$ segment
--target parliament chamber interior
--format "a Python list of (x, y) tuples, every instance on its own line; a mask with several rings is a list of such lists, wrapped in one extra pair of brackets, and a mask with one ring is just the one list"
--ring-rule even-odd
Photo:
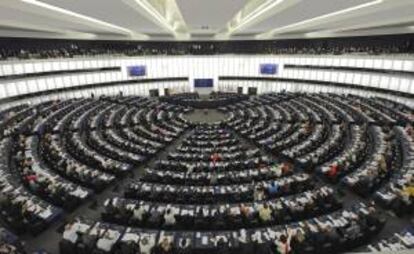
[(414, 253), (414, 17), (414, 2), (410, 0), (157, 0), (96, 0), (74, 1), (40, 0), (1, 0), (0, 8), (0, 254), (254, 254)]

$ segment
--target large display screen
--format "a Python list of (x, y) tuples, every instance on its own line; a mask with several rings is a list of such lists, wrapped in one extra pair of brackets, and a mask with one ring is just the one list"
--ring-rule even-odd
[(260, 74), (271, 75), (273, 75), (278, 73), (278, 65), (276, 64), (260, 64)]
[(126, 69), (128, 69), (128, 72), (129, 76), (145, 76), (146, 74), (146, 66), (142, 65), (143, 66), (130, 66)]
[(194, 79), (194, 87), (197, 88), (212, 88), (213, 86), (213, 79)]

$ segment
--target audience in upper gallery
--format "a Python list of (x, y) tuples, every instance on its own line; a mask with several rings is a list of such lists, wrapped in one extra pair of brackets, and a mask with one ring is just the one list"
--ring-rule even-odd
[(101, 42), (86, 43), (79, 41), (54, 41), (42, 40), (36, 41), (30, 40), (6, 39), (0, 42), (0, 59), (6, 59), (17, 58), (22, 59), (45, 58), (68, 58), (78, 56), (121, 55), (131, 56), (150, 55), (185, 55), (238, 53), (259, 54), (350, 54), (354, 53), (375, 54), (389, 54), (414, 53), (413, 40), (411, 37), (397, 37), (390, 39), (386, 37), (358, 38), (350, 38), (341, 40), (319, 39), (315, 39), (304, 42), (296, 41), (295, 40), (282, 42), (276, 41), (270, 41), (254, 42), (254, 48), (252, 42), (238, 42), (231, 47), (227, 47), (234, 42), (190, 42), (186, 43), (180, 42), (179, 46), (171, 42), (145, 43), (133, 43), (113, 42), (99, 43)]

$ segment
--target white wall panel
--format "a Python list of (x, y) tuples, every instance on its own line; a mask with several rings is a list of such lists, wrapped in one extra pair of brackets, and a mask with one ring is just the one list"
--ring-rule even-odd
[(399, 79), (395, 77), (392, 77), (389, 82), (390, 85), (388, 89), (395, 90), (399, 90)]
[(67, 68), (72, 70), (78, 68), (76, 66), (76, 62), (72, 61), (70, 62), (69, 63), (69, 68)]
[(59, 68), (60, 66), (59, 70), (65, 70), (69, 69), (69, 61), (59, 61), (59, 65), (60, 63)]
[(60, 62), (59, 61), (55, 61), (51, 63), (52, 64), (46, 62), (45, 64), (44, 62), (44, 71), (57, 71), (61, 69), (60, 64)]
[(403, 70), (403, 62), (399, 60), (395, 60), (393, 63), (393, 69), (396, 70)]
[(3, 68), (3, 75), (12, 75), (13, 73), (13, 69), (12, 65), (8, 64), (2, 66)]
[(26, 82), (24, 81), (19, 81), (14, 84), (16, 85), (18, 94), (25, 94), (29, 92), (27, 88)]
[(160, 56), (105, 58), (68, 59), (9, 61), (0, 63), (0, 75), (9, 75), (21, 73), (29, 73), (56, 70), (92, 68), (108, 66), (120, 66), (122, 71), (118, 72), (97, 73), (66, 75), (59, 77), (38, 77), (26, 80), (19, 80), (18, 87), (13, 88), (17, 81), (5, 81), (0, 97), (73, 86), (78, 86), (102, 82), (120, 81), (129, 79), (126, 68), (131, 65), (147, 65), (147, 76), (142, 78), (189, 77), (189, 81), (182, 82), (170, 86), (166, 84), (153, 85), (147, 84), (121, 86), (109, 89), (112, 93), (124, 89), (142, 94), (148, 94), (148, 89), (157, 87), (162, 90), (167, 87), (181, 91), (192, 91), (194, 78), (214, 78), (216, 91), (222, 88), (233, 89), (234, 84), (243, 84), (246, 88), (249, 84), (257, 87), (260, 93), (274, 89), (291, 89), (295, 90), (308, 89), (323, 89), (329, 91), (337, 91), (334, 87), (323, 88), (312, 85), (300, 85), (283, 82), (263, 83), (254, 81), (248, 82), (223, 83), (218, 81), (218, 76), (239, 76), (262, 77), (272, 77), (272, 75), (263, 75), (259, 73), (259, 64), (264, 63), (276, 63), (280, 65), (280, 73), (274, 77), (298, 79), (306, 79), (337, 82), (399, 90), (403, 92), (414, 93), (413, 80), (411, 76), (400, 77), (393, 75), (374, 73), (343, 72), (339, 71), (292, 69), (284, 70), (283, 63), (335, 66), (345, 66), (414, 71), (414, 59), (409, 57), (403, 58), (395, 57), (386, 59), (385, 57), (352, 55), (346, 56), (261, 56), (231, 55), (221, 55), (217, 56)]
[[(44, 67), (43, 63), (35, 63), (33, 64), (34, 68), (34, 72), (42, 72), (44, 71)], [(49, 65), (51, 64), (49, 63), (48, 63)]]
[(13, 74), (19, 75), (20, 74), (24, 73), (24, 68), (23, 64), (14, 64), (13, 67)]
[(6, 89), (7, 96), (10, 97), (18, 95), (17, 85), (15, 83), (11, 82), (12, 83), (8, 83), (4, 85)]
[(77, 69), (83, 69), (84, 67), (84, 61), (77, 61), (75, 62), (76, 68)]
[(338, 82), (341, 83), (345, 83), (346, 79), (346, 74), (348, 74), (344, 72), (340, 72), (338, 75)]
[(406, 78), (402, 78), (401, 80), (400, 78), (400, 85), (399, 90), (403, 92), (410, 93), (410, 80)]
[(383, 63), (383, 68), (386, 69), (392, 69), (392, 65), (393, 67), (392, 62), (394, 61), (390, 60), (384, 60)]
[(33, 73), (34, 71), (34, 67), (32, 63), (27, 63), (25, 64), (24, 65), (24, 73)]
[(403, 70), (406, 71), (414, 71), (413, 65), (413, 61), (405, 60), (407, 61), (403, 61)]
[[(7, 97), (7, 93), (6, 88), (4, 85), (0, 84), (0, 98), (4, 98)], [(0, 106), (1, 108), (1, 104)]]
[(55, 82), (54, 78), (49, 78), (44, 80), (40, 80), (39, 79), (38, 86), (41, 91), (44, 90), (48, 90), (55, 89)]
[(383, 63), (382, 59), (375, 59), (374, 62), (374, 68), (381, 69), (383, 68)]
[(38, 88), (36, 80), (28, 80), (27, 83), (28, 93), (33, 93), (38, 91)]
[(91, 61), (89, 60), (85, 60), (84, 63), (84, 68), (91, 68)]
[(414, 94), (414, 80), (411, 80), (410, 89), (410, 93), (413, 94)]
[(370, 74), (363, 74), (361, 75), (362, 77), (360, 85), (366, 86), (370, 86), (370, 81), (369, 83), (370, 79)]
[(94, 80), (93, 75), (87, 74), (86, 76), (85, 74), (86, 84), (93, 84), (94, 82)]

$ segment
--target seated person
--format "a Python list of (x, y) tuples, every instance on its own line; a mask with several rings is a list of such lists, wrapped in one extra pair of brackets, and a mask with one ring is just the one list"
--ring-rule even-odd
[(260, 201), (264, 199), (265, 194), (262, 186), (257, 186), (254, 191), (253, 195), (254, 197), (254, 201)]
[(281, 254), (290, 254), (291, 252), (291, 235), (292, 237), (291, 231), (292, 230), (288, 229), (287, 236), (284, 234), (283, 234), (279, 237), (279, 241), (276, 242), (276, 244), (277, 252)]
[(169, 239), (170, 238), (164, 237), (155, 249), (154, 252), (154, 254), (169, 254), (174, 253), (176, 252), (172, 241)]
[(15, 254), (19, 253), (16, 247), (10, 244), (5, 242), (1, 242), (0, 245), (0, 254)]
[(75, 227), (73, 223), (69, 223), (65, 226), (65, 230), (63, 234), (63, 239), (64, 239), (74, 244), (76, 244), (76, 243), (78, 239), (78, 235), (75, 229)]
[(171, 209), (167, 209), (165, 213), (164, 214), (164, 225), (168, 226), (172, 226), (176, 224), (176, 220), (175, 215), (172, 211)]
[(414, 185), (410, 185), (405, 187), (404, 187), (402, 191), (401, 192), (406, 195), (406, 196), (410, 198), (414, 198)]
[(181, 238), (178, 244), (177, 251), (177, 253), (182, 254), (190, 254), (192, 251), (190, 247), (191, 243), (191, 240), (186, 238)]
[(339, 236), (335, 229), (331, 226), (327, 225), (324, 229), (324, 231), (328, 240), (333, 243), (339, 240)]
[(248, 217), (249, 219), (252, 214), (252, 212), (250, 208), (250, 207), (247, 206), (243, 204), (240, 204), (239, 208), (240, 212), (240, 213), (243, 217), (247, 219)]
[(282, 169), (282, 165), (276, 165), (278, 166), (274, 166), (270, 167), (270, 171), (276, 174), (277, 177), (280, 177), (282, 174), (283, 173)]
[(112, 236), (110, 234), (108, 230), (103, 236), (103, 237), (98, 240), (96, 246), (97, 244), (97, 248), (106, 252), (110, 252), (114, 243), (113, 240), (114, 240)]
[(155, 241), (154, 237), (150, 237), (146, 236), (142, 238), (139, 244), (139, 253), (142, 254), (152, 254), (152, 249), (153, 249), (155, 245)]
[(292, 165), (292, 164), (288, 162), (284, 162), (282, 165), (281, 170), (282, 170), (282, 174), (285, 175), (291, 171), (293, 166)]
[(211, 155), (210, 158), (214, 166), (215, 166), (217, 162), (221, 160), (221, 156), (217, 153), (215, 153)]
[(268, 194), (270, 197), (274, 196), (278, 193), (279, 187), (279, 185), (275, 182), (273, 181), (270, 185), (267, 190)]
[(135, 207), (135, 209), (133, 211), (132, 220), (136, 222), (140, 222), (139, 223), (143, 221), (144, 220), (144, 216), (147, 212), (145, 210), (143, 206), (138, 206), (140, 207)]
[(212, 173), (210, 180), (210, 185), (216, 185), (218, 181), (218, 177), (216, 173)]
[(334, 163), (329, 166), (329, 172), (328, 170), (327, 175), (331, 180), (335, 180), (339, 172), (339, 166), (337, 162)]
[(354, 220), (352, 220), (350, 225), (345, 230), (346, 236), (348, 239), (352, 239), (352, 240), (356, 239), (361, 232), (361, 229), (357, 222)]
[(94, 249), (97, 239), (104, 235), (105, 229), (97, 230), (96, 234), (91, 234), (93, 229), (89, 229), (88, 231), (82, 234), (79, 240), (78, 244), (82, 244), (85, 246), (85, 250), (88, 251), (92, 252), (93, 248)]
[(300, 230), (296, 230), (292, 236), (290, 243), (290, 254), (298, 254), (303, 253), (303, 251), (305, 247), (305, 239), (306, 241), (305, 234)]
[(379, 174), (381, 177), (385, 177), (387, 174), (388, 173), (386, 160), (384, 154), (381, 154), (378, 162), (379, 168)]
[(271, 220), (272, 220), (271, 212), (272, 214), (272, 212), (269, 206), (265, 202), (259, 209), (259, 217), (262, 222), (267, 222)]

